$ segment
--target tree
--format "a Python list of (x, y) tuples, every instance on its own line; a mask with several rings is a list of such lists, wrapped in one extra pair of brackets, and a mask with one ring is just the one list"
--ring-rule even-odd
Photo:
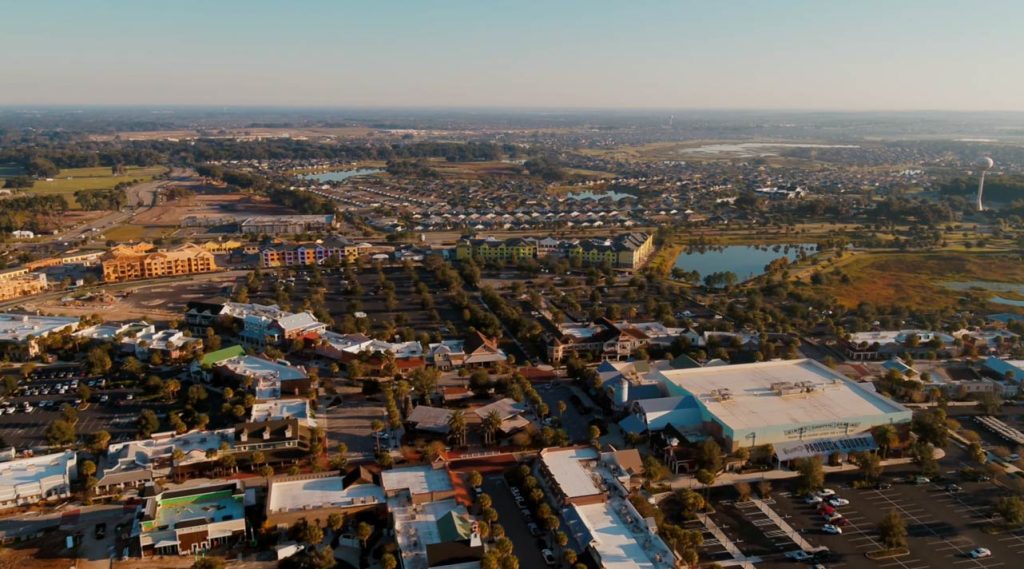
[(500, 429), (503, 421), (500, 413), (496, 410), (491, 410), (483, 420), (482, 425), (485, 441), (491, 444), (497, 442), (496, 436)]
[(481, 487), (483, 482), (483, 476), (478, 470), (474, 470), (469, 473), (468, 481), (472, 487), (477, 488)]
[(385, 553), (381, 556), (380, 563), (382, 569), (396, 569), (398, 564), (395, 556), (390, 553)]
[(908, 534), (904, 520), (899, 512), (895, 510), (890, 510), (881, 521), (878, 526), (878, 530), (883, 543), (889, 549), (894, 549), (906, 547)]
[(798, 486), (801, 492), (806, 492), (822, 488), (824, 485), (824, 474), (821, 456), (814, 456), (800, 459), (796, 463), (797, 469), (800, 474)]
[(317, 524), (312, 524), (305, 518), (301, 518), (289, 528), (289, 533), (295, 540), (308, 546), (316, 545), (322, 542), (324, 536), (321, 528)]
[(357, 527), (356, 534), (364, 549), (366, 548), (368, 541), (373, 534), (374, 530), (373, 526), (365, 522), (360, 522)]
[(108, 373), (112, 367), (112, 362), (106, 350), (98, 346), (91, 349), (87, 355), (87, 361), (90, 375), (100, 375)]
[(461, 410), (454, 410), (448, 418), (447, 424), (449, 428), (451, 438), (454, 444), (458, 446), (465, 446), (466, 442), (466, 421), (464, 412)]
[(935, 454), (933, 446), (923, 441), (918, 441), (912, 449), (913, 457), (916, 463), (920, 466), (922, 474), (927, 477), (932, 477), (938, 474), (940, 469), (938, 462), (934, 455)]
[(880, 477), (882, 472), (881, 459), (877, 454), (868, 452), (861, 452), (855, 454), (852, 458), (859, 467), (866, 481), (877, 481)]
[(203, 557), (198, 559), (191, 565), (191, 569), (224, 569), (225, 565), (223, 558), (219, 557)]
[(75, 425), (63, 419), (57, 419), (49, 424), (45, 431), (46, 438), (49, 444), (53, 446), (61, 446), (73, 443), (76, 438)]
[(94, 475), (97, 470), (97, 466), (92, 460), (86, 460), (81, 463), (80, 470), (81, 474), (86, 477), (90, 477)]
[(752, 488), (750, 484), (743, 481), (741, 481), (734, 484), (734, 487), (738, 495), (737, 502), (745, 502), (749, 500), (752, 493)]
[(881, 451), (883, 457), (887, 457), (890, 450), (900, 443), (897, 432), (893, 425), (882, 425), (875, 428), (873, 435)]
[(106, 430), (103, 430), (93, 433), (90, 448), (93, 453), (97, 455), (102, 455), (106, 453), (112, 436)]
[(999, 515), (1003, 517), (1007, 524), (1014, 525), (1019, 525), (1024, 523), (1024, 501), (1018, 496), (1002, 496), (995, 501), (994, 509)]
[(763, 480), (758, 483), (758, 492), (762, 499), (768, 499), (771, 495), (773, 488), (771, 482), (767, 480)]
[(697, 460), (699, 467), (717, 475), (722, 470), (722, 449), (715, 440), (707, 437), (699, 446), (697, 450)]
[(589, 439), (594, 446), (598, 446), (601, 433), (600, 428), (596, 425), (590, 425), (589, 430), (588, 428)]

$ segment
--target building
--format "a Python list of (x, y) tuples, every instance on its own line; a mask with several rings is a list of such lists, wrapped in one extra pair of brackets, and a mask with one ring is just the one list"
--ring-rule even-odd
[(687, 439), (700, 440), (709, 436), (715, 438), (728, 453), (741, 447), (772, 444), (780, 460), (834, 452), (848, 452), (876, 448), (869, 431), (875, 426), (907, 424), (911, 419), (911, 411), (897, 403), (815, 361), (804, 359), (657, 371), (652, 376), (664, 384), (669, 397), (638, 401), (631, 407), (632, 415), (619, 423), (626, 432), (656, 431), (671, 427)]
[(0, 463), (0, 509), (32, 504), (51, 498), (70, 498), (72, 482), (76, 481), (78, 472), (75, 451), (69, 451), (25, 458), (18, 458)]
[(212, 253), (198, 245), (186, 244), (171, 250), (145, 253), (115, 248), (108, 259), (102, 262), (104, 281), (111, 282), (211, 272), (218, 269)]
[(238, 225), (239, 232), (243, 234), (276, 235), (311, 233), (324, 233), (333, 229), (335, 225), (335, 215), (280, 215), (270, 216), (246, 217)]
[(676, 565), (675, 554), (628, 500), (628, 489), (635, 480), (636, 473), (630, 471), (637, 457), (599, 452), (591, 447), (543, 448), (534, 472), (545, 480), (552, 496), (562, 507), (563, 529), (570, 537), (570, 544), (578, 551), (589, 551), (599, 567), (614, 569), (673, 569)]
[(476, 521), (456, 499), (451, 476), (447, 469), (427, 466), (385, 470), (380, 475), (397, 541), (403, 569), (425, 569), (439, 567), (479, 567), (479, 560), (483, 557), (484, 547), (476, 529)]
[(495, 412), (502, 421), (499, 428), (500, 434), (506, 436), (525, 428), (531, 424), (530, 420), (522, 416), (527, 410), (527, 406), (512, 399), (507, 397), (474, 409), (473, 412), (481, 421), (485, 420), (488, 416)]
[(651, 338), (644, 329), (628, 322), (615, 322), (603, 317), (590, 324), (575, 324), (558, 326), (559, 333), (549, 335), (547, 345), (549, 362), (556, 363), (571, 355), (589, 354), (591, 357), (603, 359), (618, 359), (631, 357), (635, 352), (651, 343)]
[(362, 467), (358, 467), (345, 475), (334, 472), (313, 473), (290, 476), (275, 476), (269, 481), (266, 502), (266, 524), (272, 527), (290, 526), (302, 518), (326, 520), (331, 514), (351, 515), (369, 509), (378, 509), (382, 515), (386, 501), (384, 490), (373, 482), (372, 474)]
[(321, 265), (330, 260), (336, 261), (340, 263), (352, 263), (356, 261), (361, 253), (369, 249), (365, 244), (354, 244), (343, 238), (336, 236), (331, 236), (326, 239), (310, 243), (284, 244), (270, 245), (260, 250), (260, 262), (262, 267), (300, 266)]
[(608, 265), (615, 268), (632, 269), (640, 267), (650, 256), (654, 251), (653, 235), (639, 232), (633, 232), (602, 240), (595, 239), (583, 240), (574, 246), (567, 247), (565, 255), (571, 259), (577, 259), (584, 264), (595, 265)]
[(501, 263), (514, 262), (525, 259), (534, 259), (538, 257), (536, 243), (531, 240), (516, 238), (501, 240), (491, 237), (484, 239), (461, 239), (456, 246), (456, 260), (466, 260), (472, 258), (478, 258), (486, 262), (497, 262)]
[(486, 336), (478, 331), (474, 331), (464, 340), (450, 340), (429, 344), (428, 362), (438, 368), (445, 371), (462, 367), (492, 367), (496, 364), (507, 361), (507, 354), (498, 347), (497, 340)]
[(142, 511), (141, 518), (136, 520), (137, 528), (133, 528), (132, 535), (138, 535), (138, 547), (143, 558), (155, 555), (197, 555), (216, 546), (237, 542), (245, 537), (247, 530), (245, 515), (245, 491), (238, 482), (232, 482), (163, 492), (147, 499)]
[(574, 259), (584, 264), (595, 265), (607, 265), (617, 268), (634, 269), (642, 265), (654, 251), (653, 235), (639, 232), (631, 232), (603, 239), (591, 239), (575, 241), (560, 241), (550, 237), (540, 239), (534, 238), (515, 238), (500, 240), (493, 237), (482, 239), (476, 238), (462, 239), (456, 245), (455, 256), (456, 260), (479, 259), (485, 262), (512, 263), (525, 259), (531, 259), (550, 256)]
[(79, 319), (74, 317), (53, 317), (32, 315), (28, 314), (5, 313), (0, 315), (0, 350), (6, 353), (33, 356), (39, 352), (38, 341), (50, 335), (64, 331), (72, 331), (79, 324)]
[(96, 491), (98, 495), (109, 495), (121, 493), (127, 489), (138, 488), (154, 480), (166, 478), (187, 478), (188, 472), (199, 470), (210, 464), (223, 449), (233, 453), (235, 438), (233, 429), (221, 429), (213, 431), (195, 431), (179, 434), (173, 432), (155, 433), (150, 438), (110, 444), (106, 454), (98, 461), (97, 484)]
[(302, 366), (293, 366), (283, 360), (273, 361), (259, 357), (246, 355), (240, 355), (220, 361), (213, 365), (213, 373), (238, 385), (249, 385), (258, 400), (279, 399), (283, 394), (304, 396), (313, 387), (312, 382)]
[(907, 354), (916, 359), (927, 359), (930, 353), (943, 354), (939, 357), (954, 357), (959, 354), (954, 337), (944, 333), (922, 330), (891, 330), (884, 331), (857, 332), (850, 335), (843, 344), (847, 357), (856, 361), (883, 360), (896, 356)]
[(291, 419), (295, 419), (302, 425), (309, 428), (316, 428), (317, 422), (312, 413), (308, 399), (275, 399), (277, 400), (256, 401), (251, 408), (249, 422), (254, 423)]
[(39, 293), (48, 289), (48, 280), (45, 273), (33, 273), (25, 274), (20, 272), (23, 270), (27, 272), (27, 269), (15, 269), (17, 270), (0, 273), (0, 301), (12, 299)]

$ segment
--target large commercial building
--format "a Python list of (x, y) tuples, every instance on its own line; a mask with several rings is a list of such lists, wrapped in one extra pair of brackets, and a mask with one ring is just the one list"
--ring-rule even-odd
[(0, 463), (0, 509), (32, 504), (51, 497), (68, 498), (71, 493), (71, 483), (77, 479), (77, 467), (76, 454), (73, 450), (60, 453), (17, 459)]
[(31, 356), (38, 354), (38, 341), (48, 335), (74, 329), (79, 323), (78, 317), (52, 317), (23, 314), (6, 313), (0, 315), (0, 352)]
[(144, 253), (120, 250), (112, 251), (111, 257), (102, 262), (104, 282), (112, 282), (210, 272), (218, 270), (213, 254), (202, 247), (192, 244), (186, 244), (173, 250)]
[(637, 401), (632, 407), (633, 414), (621, 422), (623, 429), (631, 432), (664, 430), (669, 427), (686, 438), (701, 439), (712, 435), (729, 453), (743, 446), (773, 444), (780, 460), (874, 448), (870, 430), (875, 426), (909, 423), (912, 417), (910, 410), (895, 402), (813, 360), (788, 360), (723, 366), (655, 371), (651, 377), (662, 382), (669, 397)]
[(254, 234), (275, 235), (326, 232), (332, 229), (335, 223), (335, 215), (280, 215), (278, 216), (266, 216), (250, 217), (243, 220), (238, 224), (239, 231), (244, 234)]

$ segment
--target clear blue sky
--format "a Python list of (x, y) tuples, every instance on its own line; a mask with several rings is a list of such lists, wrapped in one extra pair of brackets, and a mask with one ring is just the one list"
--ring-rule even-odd
[(88, 104), (353, 106), (723, 108), (886, 110), (1024, 110), (1024, 0), (823, 0), (819, 1), (553, 0), (361, 0), (201, 0), (0, 0), (0, 104)]

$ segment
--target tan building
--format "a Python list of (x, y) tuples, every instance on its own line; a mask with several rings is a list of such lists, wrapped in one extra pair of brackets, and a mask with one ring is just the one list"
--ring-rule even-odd
[(47, 276), (43, 273), (24, 273), (19, 270), (12, 277), (5, 274), (0, 275), (0, 300), (6, 300), (39, 293), (47, 289), (48, 285)]
[(201, 247), (193, 244), (186, 244), (176, 249), (149, 253), (139, 253), (112, 251), (111, 257), (103, 261), (103, 271), (104, 281), (111, 282), (210, 272), (217, 270), (213, 254)]

